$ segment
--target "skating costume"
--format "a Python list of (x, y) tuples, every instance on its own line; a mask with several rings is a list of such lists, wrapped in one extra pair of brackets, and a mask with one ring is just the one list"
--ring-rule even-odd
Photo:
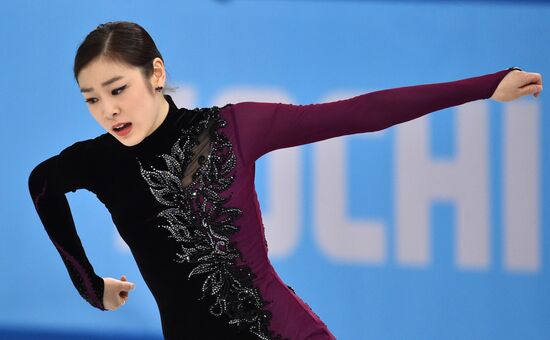
[(169, 104), (168, 114), (159, 127), (137, 145), (128, 147), (108, 133), (74, 143), (36, 166), (29, 175), (29, 190), (38, 214), (48, 235), (58, 251), (78, 292), (94, 307), (103, 310), (104, 282), (88, 260), (77, 233), (65, 193), (83, 189), (93, 192), (107, 208), (120, 235), (128, 245), (142, 275), (158, 306), (165, 339), (335, 339), (323, 322), (278, 276), (268, 258), (268, 248), (254, 184), (255, 160), (273, 150), (305, 144), (340, 136), (381, 130), (435, 111), (477, 100), (490, 98), (503, 77), (514, 67), (494, 73), (448, 82), (402, 87), (371, 92), (347, 99), (326, 103), (303, 105), (277, 103), (243, 102), (217, 107), (188, 109), (177, 107), (169, 95), (164, 95)]

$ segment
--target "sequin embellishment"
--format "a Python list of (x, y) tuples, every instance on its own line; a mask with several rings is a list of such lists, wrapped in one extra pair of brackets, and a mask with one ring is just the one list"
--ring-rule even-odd
[[(139, 160), (140, 173), (148, 184), (152, 193), (159, 203), (167, 207), (157, 215), (166, 223), (160, 226), (170, 231), (169, 237), (175, 238), (181, 245), (181, 253), (177, 253), (174, 261), (196, 264), (189, 274), (188, 279), (197, 274), (207, 274), (202, 287), (202, 296), (198, 299), (204, 299), (207, 292), (216, 299), (209, 307), (210, 314), (217, 316), (226, 315), (229, 319), (229, 324), (234, 324), (255, 334), (261, 339), (282, 339), (280, 335), (274, 334), (267, 329), (271, 319), (271, 312), (262, 308), (268, 303), (262, 299), (259, 289), (253, 287), (252, 280), (255, 276), (247, 265), (238, 265), (234, 262), (241, 258), (241, 253), (230, 241), (230, 236), (239, 230), (233, 222), (234, 218), (242, 214), (242, 209), (223, 206), (231, 197), (222, 197), (221, 193), (227, 190), (235, 180), (231, 172), (235, 166), (236, 159), (230, 140), (217, 130), (227, 125), (226, 121), (219, 115), (220, 107), (214, 106), (210, 108), (194, 108), (200, 115), (200, 120), (181, 130), (181, 135), (173, 145), (169, 154), (161, 154), (156, 156), (161, 163), (158, 168), (150, 164), (146, 166)], [(207, 156), (202, 155), (198, 157), (199, 166), (189, 185), (183, 187), (182, 180), (186, 168), (192, 158), (194, 148), (199, 144), (198, 135), (207, 128), (210, 139), (210, 150)]]

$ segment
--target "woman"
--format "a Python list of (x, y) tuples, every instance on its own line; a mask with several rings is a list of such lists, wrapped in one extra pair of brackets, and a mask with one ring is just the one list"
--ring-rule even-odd
[(127, 22), (108, 22), (89, 33), (78, 49), (74, 64), (74, 76), (93, 116), (107, 132), (97, 137), (76, 142), (36, 166), (29, 175), (29, 189), (38, 214), (51, 240), (60, 254), (73, 283), (84, 299), (99, 310), (116, 310), (127, 301), (129, 292), (136, 286), (123, 275), (120, 280), (98, 276), (89, 262), (76, 232), (65, 193), (83, 188), (93, 192), (107, 207), (121, 236), (128, 245), (159, 308), (165, 339), (335, 339), (324, 323), (276, 274), (267, 256), (267, 246), (254, 184), (255, 160), (270, 151), (345, 135), (381, 130), (441, 109), (480, 99), (508, 101), (533, 93), (536, 98), (542, 90), (541, 75), (513, 67), (493, 73), (455, 81), (382, 90), (330, 103), (299, 105), (276, 103), (244, 102), (217, 107), (188, 109), (177, 107), (170, 96), (163, 93), (166, 77), (164, 61), (148, 33), (138, 24)]

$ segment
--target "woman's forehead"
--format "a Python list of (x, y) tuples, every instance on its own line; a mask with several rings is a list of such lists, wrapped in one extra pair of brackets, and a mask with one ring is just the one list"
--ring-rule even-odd
[[(105, 60), (105, 58), (99, 59), (91, 62), (85, 67), (81, 71), (78, 77), (81, 89), (85, 89), (96, 86), (106, 86), (115, 81), (124, 78), (132, 78), (139, 74), (139, 69), (136, 67), (132, 67), (128, 65), (109, 60)], [(81, 92), (87, 92), (86, 90)]]

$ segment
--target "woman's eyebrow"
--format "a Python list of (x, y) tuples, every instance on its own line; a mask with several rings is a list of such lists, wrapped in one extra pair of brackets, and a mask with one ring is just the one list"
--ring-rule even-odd
[[(106, 81), (101, 84), (103, 87), (108, 85), (118, 80), (124, 78), (121, 76), (116, 76)], [(89, 92), (93, 90), (93, 88), (81, 88), (81, 90), (80, 90), (82, 93), (87, 92)]]

